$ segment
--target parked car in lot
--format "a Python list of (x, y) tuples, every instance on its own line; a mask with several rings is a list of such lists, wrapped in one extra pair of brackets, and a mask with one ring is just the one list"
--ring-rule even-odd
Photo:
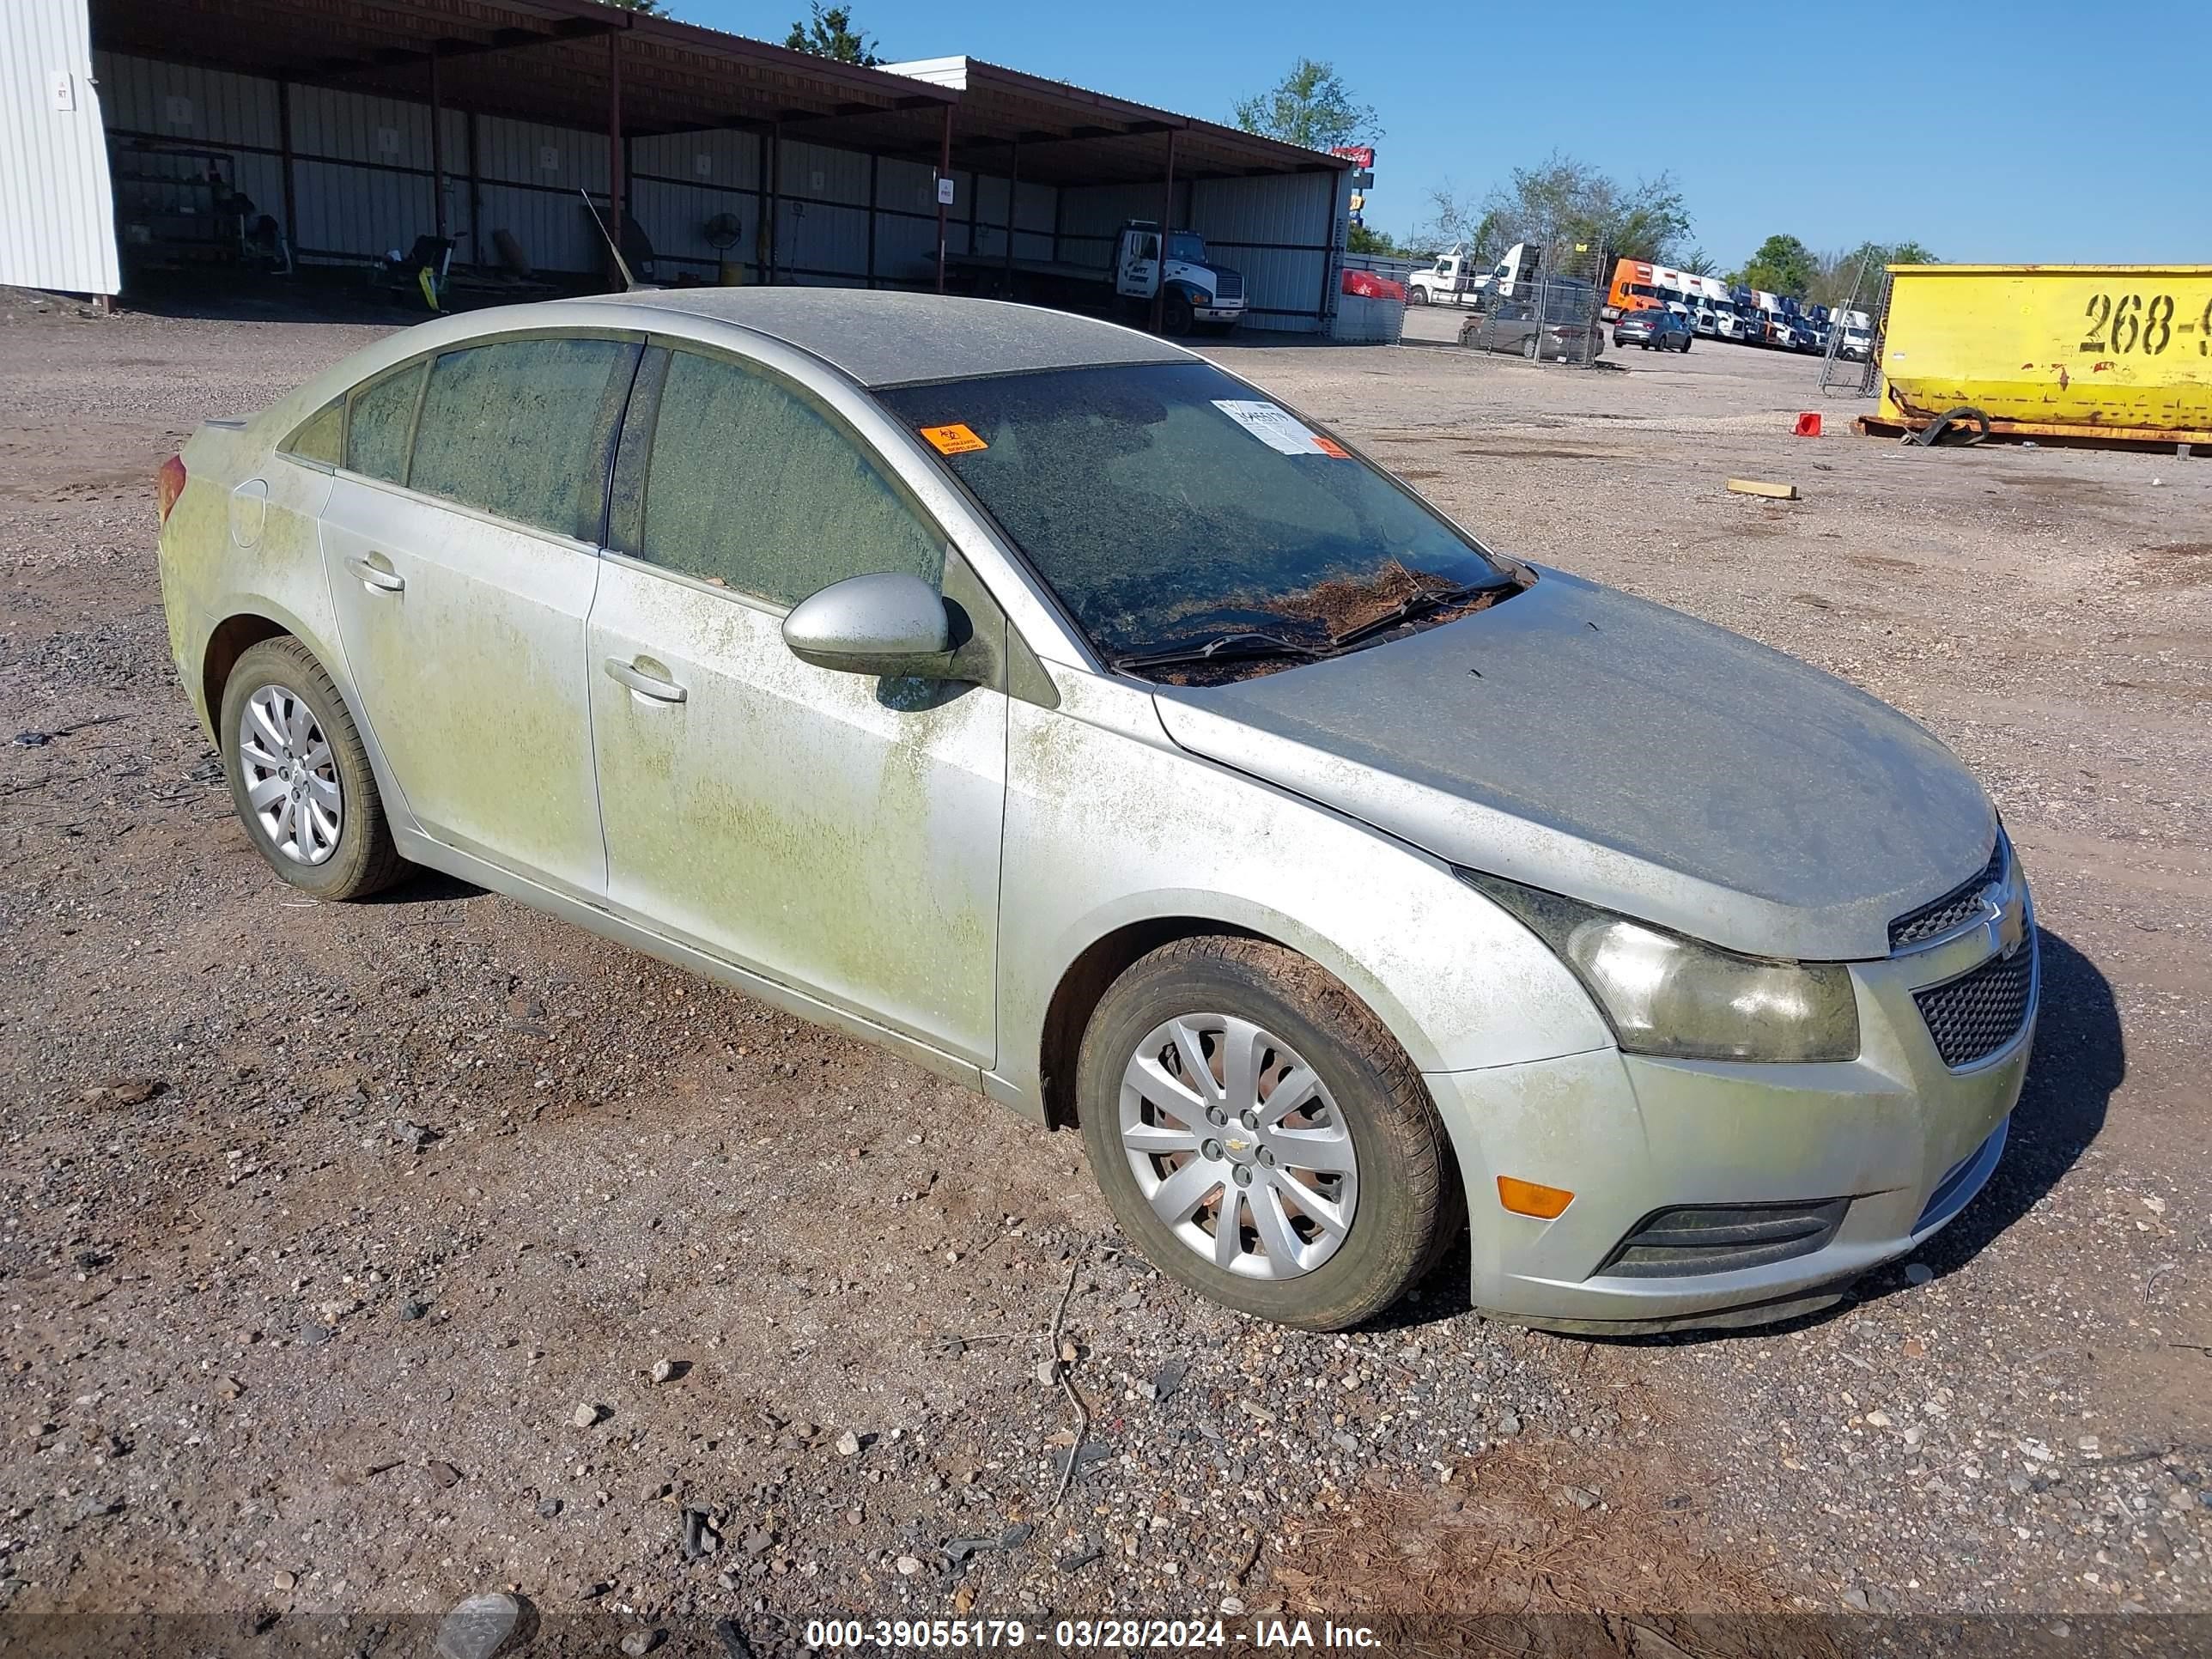
[(1460, 326), (1459, 344), (1474, 349), (1517, 354), (1533, 362), (1541, 360), (1593, 361), (1603, 351), (1603, 328), (1591, 319), (1590, 309), (1577, 302), (1558, 301), (1545, 306), (1546, 317), (1539, 321), (1537, 300), (1501, 300), (1487, 311), (1466, 319)]
[(1668, 307), (1650, 307), (1623, 313), (1613, 327), (1612, 340), (1617, 349), (1636, 344), (1646, 349), (1689, 351), (1696, 333), (1688, 317)]
[[(2033, 1037), (2039, 957), (2027, 884), (1984, 790), (1925, 730), (1842, 681), (1674, 611), (1492, 550), (1331, 432), (1170, 343), (1079, 316), (943, 296), (798, 288), (702, 289), (526, 305), (431, 321), (368, 346), (250, 419), (204, 425), (159, 478), (160, 573), (175, 667), (222, 761), (244, 836), (285, 882), (324, 901), (365, 897), (420, 865), (450, 872), (878, 1044), (1048, 1124), (1075, 1124), (1117, 1221), (1165, 1274), (1246, 1313), (1316, 1328), (1351, 1326), (1389, 1307), (1465, 1234), (1475, 1306), (1522, 1322), (1597, 1332), (1775, 1320), (1814, 1307), (1952, 1220), (1996, 1164)], [(759, 1102), (757, 1158), (775, 1159), (774, 1103)], [(916, 1116), (954, 1158), (959, 1126)]]

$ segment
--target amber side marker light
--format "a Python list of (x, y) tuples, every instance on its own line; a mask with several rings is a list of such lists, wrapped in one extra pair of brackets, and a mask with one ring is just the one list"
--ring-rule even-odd
[(1510, 1212), (1548, 1220), (1561, 1215), (1575, 1198), (1571, 1192), (1502, 1175), (1496, 1179), (1500, 1202)]
[(176, 501), (184, 491), (187, 480), (186, 468), (179, 455), (173, 455), (161, 464), (157, 474), (156, 490), (159, 522), (164, 525)]

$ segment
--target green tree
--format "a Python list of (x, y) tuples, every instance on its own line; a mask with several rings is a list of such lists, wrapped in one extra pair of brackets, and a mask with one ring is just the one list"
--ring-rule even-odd
[(1248, 131), (1319, 151), (1355, 144), (1371, 144), (1383, 136), (1372, 106), (1357, 101), (1346, 82), (1328, 63), (1300, 58), (1276, 87), (1239, 101), (1232, 115), (1236, 125)]
[(601, 3), (620, 9), (652, 16), (666, 15), (660, 0), (599, 0)]
[(1799, 238), (1784, 233), (1766, 237), (1735, 278), (1741, 285), (1786, 296), (1805, 297), (1819, 273), (1820, 262)]
[(1688, 274), (1701, 276), (1712, 276), (1717, 274), (1717, 262), (1700, 246), (1693, 247), (1688, 254), (1680, 256), (1678, 268)]
[(1477, 203), (1449, 179), (1430, 193), (1431, 217), (1417, 234), (1438, 243), (1465, 242), (1480, 258), (1494, 258), (1513, 243), (1523, 241), (1586, 245), (1607, 255), (1669, 263), (1690, 228), (1690, 217), (1679, 187), (1669, 173), (1627, 185), (1564, 153), (1555, 152), (1537, 166), (1513, 168), (1508, 179)]
[(877, 52), (878, 42), (853, 27), (850, 9), (842, 5), (826, 8), (817, 0), (812, 0), (810, 21), (794, 22), (785, 42), (787, 48), (842, 62), (872, 68), (883, 61)]
[(1877, 302), (1884, 266), (1939, 263), (1932, 253), (1918, 243), (1908, 240), (1890, 246), (1868, 240), (1851, 249), (1819, 256), (1815, 274), (1807, 290), (1807, 298), (1832, 306), (1850, 305), (1856, 286), (1858, 307), (1866, 309)]

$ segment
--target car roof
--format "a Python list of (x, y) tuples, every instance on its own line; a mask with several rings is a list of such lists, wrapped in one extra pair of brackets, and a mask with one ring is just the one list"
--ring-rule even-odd
[(594, 296), (605, 301), (656, 308), (743, 327), (817, 357), (869, 388), (1054, 368), (1197, 361), (1194, 355), (1149, 335), (1097, 319), (1047, 308), (972, 298), (888, 290), (778, 286), (680, 288)]

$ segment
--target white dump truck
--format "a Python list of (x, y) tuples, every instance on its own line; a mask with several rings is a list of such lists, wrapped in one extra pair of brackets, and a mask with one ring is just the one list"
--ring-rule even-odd
[(988, 254), (948, 255), (946, 269), (967, 291), (1083, 311), (1145, 313), (1164, 281), (1161, 326), (1169, 334), (1184, 334), (1197, 329), (1225, 334), (1244, 318), (1247, 302), (1243, 275), (1212, 260), (1201, 234), (1177, 228), (1169, 235), (1163, 275), (1158, 225), (1152, 221), (1130, 221), (1116, 234), (1110, 262), (1105, 266)]

